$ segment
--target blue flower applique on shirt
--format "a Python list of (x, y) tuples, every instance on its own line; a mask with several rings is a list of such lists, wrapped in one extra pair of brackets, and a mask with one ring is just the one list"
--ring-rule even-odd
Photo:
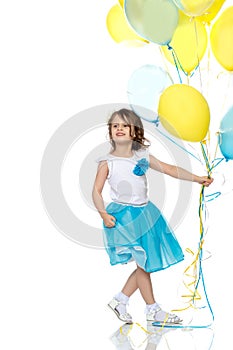
[(141, 176), (145, 174), (149, 167), (149, 163), (147, 159), (145, 158), (143, 158), (139, 160), (136, 165), (134, 169), (133, 168), (133, 173), (138, 176)]

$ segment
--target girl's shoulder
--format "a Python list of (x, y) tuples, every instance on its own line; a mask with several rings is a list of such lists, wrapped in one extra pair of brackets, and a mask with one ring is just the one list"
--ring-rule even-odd
[(134, 155), (136, 160), (142, 159), (143, 158), (147, 158), (145, 159), (149, 160), (149, 149), (147, 148), (142, 148), (138, 150), (136, 150), (134, 151)]
[[(129, 159), (135, 159), (137, 161), (143, 158), (147, 158), (145, 159), (149, 160), (149, 152), (148, 148), (141, 148), (141, 149), (133, 151), (133, 157)], [(111, 153), (107, 153), (97, 158), (96, 161), (98, 163), (103, 162), (107, 162), (112, 160), (116, 160), (120, 158), (113, 155)]]

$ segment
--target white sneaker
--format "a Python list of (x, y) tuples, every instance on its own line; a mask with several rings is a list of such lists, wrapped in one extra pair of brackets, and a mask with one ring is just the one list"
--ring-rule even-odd
[(131, 324), (133, 323), (132, 318), (132, 316), (128, 313), (126, 312), (121, 314), (117, 309), (116, 309), (118, 305), (122, 304), (122, 303), (114, 298), (108, 303), (108, 306), (116, 315), (120, 320), (126, 323)]

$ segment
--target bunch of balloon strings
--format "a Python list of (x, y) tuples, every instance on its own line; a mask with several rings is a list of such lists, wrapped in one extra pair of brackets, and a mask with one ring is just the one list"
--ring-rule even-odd
[[(183, 311), (192, 308), (199, 308), (194, 304), (198, 301), (201, 300), (201, 296), (198, 290), (198, 288), (201, 282), (203, 287), (205, 297), (213, 322), (214, 320), (214, 314), (210, 302), (208, 298), (202, 266), (203, 256), (203, 248), (206, 236), (208, 229), (205, 224), (207, 216), (207, 208), (206, 203), (213, 200), (221, 194), (220, 190), (211, 194), (205, 195), (205, 187), (203, 184), (200, 191), (199, 200), (199, 206), (198, 211), (199, 215), (200, 233), (198, 247), (196, 254), (189, 247), (185, 250), (192, 255), (193, 259), (189, 266), (185, 269), (184, 273), (184, 277), (185, 277), (183, 282), (187, 290), (187, 294), (182, 295), (182, 298), (186, 299), (187, 306), (182, 309), (172, 311)], [(216, 158), (217, 146), (216, 148), (214, 161), (210, 161), (208, 154), (207, 142), (205, 141), (200, 142), (200, 143), (203, 156), (205, 163), (208, 176), (210, 178), (213, 171), (225, 158)], [(211, 326), (211, 323), (207, 325), (197, 326), (193, 326), (193, 328), (207, 328)], [(191, 277), (191, 282), (185, 282), (185, 278), (189, 279), (189, 281)]]
[[(214, 321), (214, 314), (210, 303), (208, 297), (206, 289), (202, 265), (203, 257), (203, 247), (208, 229), (205, 224), (208, 213), (206, 203), (213, 200), (222, 194), (220, 191), (205, 195), (205, 186), (202, 185), (199, 198), (199, 209), (198, 209), (200, 225), (200, 234), (199, 238), (198, 249), (195, 254), (192, 249), (188, 248), (185, 250), (192, 255), (193, 259), (189, 266), (184, 270), (184, 285), (187, 291), (188, 292), (181, 297), (186, 300), (187, 306), (181, 309), (173, 310), (173, 312), (184, 311), (192, 308), (197, 309), (196, 302), (201, 300), (201, 296), (198, 290), (199, 285), (202, 283), (203, 288), (207, 304), (213, 321)], [(213, 171), (225, 158), (216, 158), (218, 143), (215, 150), (214, 158), (211, 162), (208, 150), (207, 143), (209, 141), (209, 132), (207, 139), (200, 142), (203, 159), (208, 176), (210, 178)], [(159, 124), (159, 117), (151, 122), (156, 125), (156, 130), (170, 141), (202, 163), (199, 157), (194, 154), (183, 147), (174, 140), (164, 133), (158, 128)], [(182, 66), (174, 49), (168, 44), (168, 49), (171, 50), (174, 62), (181, 85), (182, 81), (180, 74), (180, 70), (187, 76), (188, 76)], [(193, 18), (197, 45), (198, 47), (198, 39), (195, 19)], [(208, 328), (212, 325), (211, 324), (200, 326), (190, 326), (193, 328)], [(173, 325), (168, 325), (164, 322), (160, 327), (173, 327)], [(200, 62), (197, 53), (197, 58), (198, 64), (195, 70), (200, 68), (199, 64)], [(179, 325), (178, 328), (183, 328), (188, 326)], [(191, 280), (191, 282), (186, 282), (186, 280)], [(191, 75), (191, 77), (194, 73), (194, 70)], [(201, 81), (201, 73), (200, 75), (200, 79)], [(201, 85), (202, 87), (202, 82), (200, 81)]]
[[(172, 311), (173, 312), (179, 312), (191, 309), (204, 308), (196, 306), (197, 302), (201, 300), (202, 298), (197, 288), (202, 284), (207, 305), (212, 319), (212, 323), (205, 325), (172, 325), (166, 324), (166, 320), (161, 324), (153, 323), (157, 327), (162, 327), (170, 328), (168, 327), (183, 328), (209, 328), (212, 324), (214, 320), (214, 315), (207, 293), (203, 271), (202, 265), (203, 257), (203, 248), (208, 227), (205, 225), (208, 214), (206, 203), (213, 200), (222, 194), (220, 191), (215, 192), (211, 194), (205, 194), (205, 186), (202, 184), (199, 197), (199, 206), (198, 210), (199, 216), (200, 232), (197, 253), (193, 252), (193, 250), (189, 248), (185, 250), (192, 255), (192, 262), (188, 265), (184, 271), (184, 276), (183, 283), (185, 287), (186, 293), (182, 295), (182, 299), (185, 300), (186, 306)], [(208, 177), (210, 178), (214, 169), (226, 158), (216, 158), (218, 147), (218, 143), (214, 154), (214, 158), (211, 162), (207, 145), (208, 143), (208, 135), (207, 139), (200, 142), (201, 150)], [(184, 147), (183, 147), (172, 138), (158, 128), (159, 122), (159, 116), (156, 120), (150, 121), (156, 125), (155, 130), (177, 146), (199, 161), (203, 164), (200, 158), (193, 153), (189, 151)]]
[[(198, 42), (199, 42), (198, 38), (197, 25), (195, 17), (190, 17), (190, 22), (193, 22), (194, 28), (195, 37), (196, 45), (196, 60), (197, 64), (195, 68), (191, 71), (193, 72), (187, 72), (183, 67), (175, 50), (173, 46), (171, 46), (169, 42), (167, 45), (167, 49), (171, 52), (173, 60), (178, 76), (179, 81), (182, 85), (182, 80), (180, 72), (182, 72), (186, 77), (189, 85), (189, 80), (194, 74), (196, 70), (199, 70), (199, 75), (201, 87), (202, 85), (200, 69), (200, 60), (198, 52)], [(208, 48), (208, 64), (209, 62), (210, 48)], [(160, 47), (160, 51), (163, 58), (163, 54), (161, 49)]]

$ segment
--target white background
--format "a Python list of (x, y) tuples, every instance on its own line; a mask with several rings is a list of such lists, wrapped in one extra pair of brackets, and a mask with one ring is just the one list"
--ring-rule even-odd
[[(109, 337), (122, 325), (104, 306), (120, 288), (134, 265), (110, 267), (105, 251), (85, 248), (64, 237), (52, 224), (43, 207), (40, 192), (40, 162), (49, 139), (62, 123), (80, 111), (104, 103), (127, 102), (126, 87), (131, 72), (142, 64), (162, 62), (157, 47), (131, 49), (118, 45), (110, 38), (105, 25), (106, 14), (115, 1), (110, 0), (100, 1), (49, 0), (33, 1), (5, 1), (1, 7), (0, 22), (1, 44), (1, 165), (1, 204), (0, 286), (1, 304), (0, 312), (1, 328), (0, 347), (5, 350), (18, 348), (27, 349), (90, 349), (94, 348), (115, 349)], [(206, 263), (206, 282), (208, 293), (216, 318), (213, 350), (218, 350), (225, 344), (231, 343), (232, 292), (231, 286), (232, 226), (232, 193), (214, 199), (209, 205), (210, 219), (206, 248), (213, 255)], [(166, 307), (173, 307), (169, 301), (174, 299), (177, 292), (175, 272), (180, 276), (182, 268), (164, 272), (152, 277), (158, 299)], [(186, 216), (177, 230), (178, 239), (187, 243), (187, 235), (198, 235), (198, 204), (199, 186), (194, 184), (190, 207)], [(144, 304), (137, 293), (130, 302), (130, 310), (136, 320), (144, 324)], [(232, 162), (219, 170), (232, 177)], [(214, 101), (218, 102), (220, 90), (216, 84)], [(199, 166), (193, 161), (193, 172), (200, 172)], [(158, 158), (163, 159), (163, 154), (155, 154)]]

